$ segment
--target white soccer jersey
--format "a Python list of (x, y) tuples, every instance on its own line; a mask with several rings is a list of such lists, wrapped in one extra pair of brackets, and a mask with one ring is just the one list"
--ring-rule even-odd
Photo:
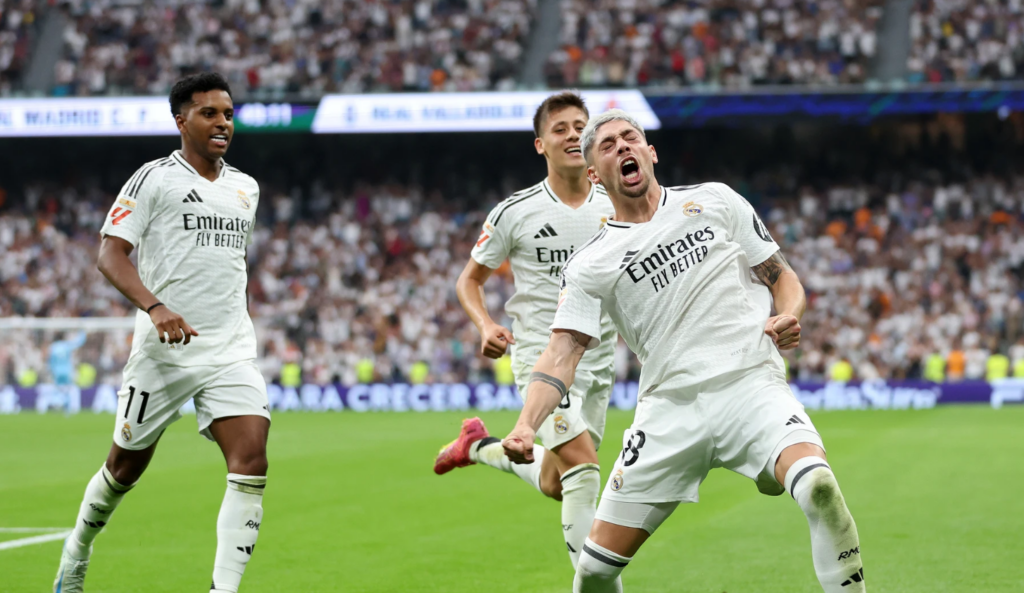
[(749, 268), (766, 260), (779, 248), (749, 203), (725, 184), (709, 183), (697, 186), (665, 189), (658, 208), (650, 222), (635, 224), (611, 221), (585, 246), (579, 249), (564, 269), (559, 305), (552, 328), (572, 329), (597, 339), (602, 334), (601, 313), (606, 312), (643, 365), (640, 383), (640, 398), (655, 388), (663, 390), (690, 386), (731, 371), (749, 368), (767, 361), (778, 364), (773, 341), (763, 333), (766, 316), (764, 306), (755, 301)]
[(148, 313), (138, 311), (130, 358), (142, 355), (169, 364), (184, 366), (227, 364), (256, 357), (256, 343), (253, 325), (247, 311), (245, 249), (251, 242), (260, 189), (253, 178), (223, 162), (219, 178), (212, 182), (202, 176), (176, 151), (169, 156), (146, 164), (124, 185), (101, 230), (101, 234), (123, 238), (138, 249), (138, 270), (143, 283), (161, 302), (184, 318), (200, 335), (187, 344), (161, 344)]
[[(516, 357), (532, 367), (547, 345), (557, 303), (562, 267), (572, 254), (598, 232), (604, 223), (615, 211), (603, 187), (593, 186), (585, 202), (578, 209), (573, 209), (560, 200), (545, 181), (516, 193), (496, 206), (489, 215), (471, 257), (482, 265), (495, 269), (508, 257), (514, 274), (515, 292), (506, 304), (506, 311), (513, 320)], [(604, 345), (598, 351), (588, 354), (581, 362), (581, 368), (594, 369), (611, 366), (613, 362), (615, 329), (609, 318), (597, 319)]]

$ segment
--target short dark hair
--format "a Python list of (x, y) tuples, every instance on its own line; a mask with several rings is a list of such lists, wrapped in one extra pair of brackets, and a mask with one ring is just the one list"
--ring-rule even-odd
[(231, 92), (228, 82), (221, 74), (214, 72), (202, 72), (187, 76), (177, 81), (172, 88), (169, 98), (172, 115), (180, 115), (183, 106), (191, 102), (195, 93), (201, 93), (213, 90), (223, 90), (231, 97)]
[(563, 91), (563, 92), (553, 95), (544, 100), (536, 110), (533, 121), (534, 130), (537, 137), (541, 136), (541, 130), (548, 116), (553, 113), (569, 107), (575, 107), (581, 110), (589, 117), (589, 112), (582, 97), (574, 91)]

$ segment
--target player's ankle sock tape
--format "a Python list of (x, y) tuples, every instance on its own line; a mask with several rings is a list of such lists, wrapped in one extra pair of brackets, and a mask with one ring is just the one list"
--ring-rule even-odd
[(86, 488), (73, 532), (66, 542), (66, 548), (71, 556), (78, 559), (87, 559), (90, 555), (91, 544), (109, 521), (112, 514), (124, 496), (134, 485), (124, 485), (116, 481), (104, 464), (101, 468), (91, 479)]
[(255, 549), (263, 514), (262, 497), (267, 480), (266, 476), (249, 476), (231, 473), (227, 477), (227, 486), (217, 522), (217, 546), (213, 574), (213, 589), (233, 592), (237, 592), (245, 568)]
[(262, 496), (267, 480), (266, 476), (248, 476), (237, 474), (229, 473), (227, 477), (228, 488), (234, 489), (239, 491)]
[[(489, 461), (491, 457), (498, 458), (494, 453), (500, 451), (502, 457), (504, 457), (503, 450), (501, 446), (501, 440), (495, 437), (489, 436), (470, 444), (469, 453), (470, 460), (477, 463), (484, 463), (490, 465)], [(481, 449), (486, 451), (487, 460), (481, 459)], [(492, 448), (496, 445), (497, 449)]]
[(500, 440), (494, 437), (487, 437), (471, 445), (470, 450), (470, 459), (477, 463), (481, 463), (508, 473), (513, 473), (518, 476), (539, 491), (543, 492), (540, 485), (540, 475), (542, 464), (546, 449), (539, 445), (534, 445), (534, 453), (535, 461), (531, 464), (513, 464), (504, 453), (504, 449)]
[(104, 464), (101, 468), (100, 472), (107, 486), (113, 491), (123, 495), (133, 488), (137, 482), (129, 485), (124, 485), (117, 481), (112, 474)]
[(585, 540), (590, 531), (596, 511), (596, 502), (601, 489), (599, 464), (587, 463), (572, 467), (561, 476), (562, 492), (562, 502), (561, 515), (563, 535), (572, 565), (576, 566)]
[(615, 553), (596, 544), (588, 538), (584, 542), (583, 550), (578, 563), (573, 586), (573, 593), (618, 593), (622, 591), (620, 575), (631, 559)]
[(810, 529), (813, 563), (820, 583), (825, 593), (857, 593), (865, 590), (859, 540), (857, 529), (831, 468), (821, 458), (809, 457), (796, 461), (787, 473), (785, 481), (786, 488), (806, 515)]

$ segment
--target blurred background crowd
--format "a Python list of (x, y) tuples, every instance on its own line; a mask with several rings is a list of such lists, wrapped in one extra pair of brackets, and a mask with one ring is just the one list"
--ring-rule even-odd
[[(960, 119), (871, 127), (823, 127), (799, 134), (789, 127), (729, 131), (651, 132), (650, 140), (659, 150), (658, 176), (667, 186), (717, 179), (731, 184), (755, 205), (806, 287), (809, 301), (802, 347), (787, 356), (793, 379), (983, 379), (1024, 373), (1024, 177), (1014, 166), (1020, 156), (1005, 143), (1024, 136), (1024, 118), (999, 135), (983, 128), (970, 135)], [(229, 162), (245, 170), (262, 171), (304, 149), (303, 165), (255, 175), (263, 183), (255, 243), (250, 249), (250, 310), (258, 328), (261, 366), (268, 380), (283, 382), (510, 382), (507, 359), (496, 364), (479, 356), (479, 336), (456, 300), (455, 285), (488, 210), (508, 194), (536, 182), (544, 170), (525, 133), (492, 156), (499, 167), (467, 157), (495, 151), (486, 135), (451, 137), (377, 137), (371, 145), (359, 138), (266, 140), (267, 136), (239, 136)], [(149, 139), (126, 152), (121, 139), (102, 144), (90, 139), (66, 144), (69, 155), (92, 148), (77, 169), (45, 178), (27, 170), (18, 183), (4, 183), (0, 199), (0, 317), (100, 317), (133, 315), (133, 309), (94, 268), (101, 224), (121, 185), (145, 153), (155, 158), (174, 148), (174, 139)], [(59, 353), (74, 345), (75, 332), (9, 330), (0, 344), (0, 369), (9, 383), (51, 380), (48, 364), (56, 340)], [(89, 380), (117, 383), (129, 350), (131, 331), (91, 331), (75, 355)], [(507, 265), (486, 286), (491, 314), (508, 324), (501, 307), (515, 288)], [(620, 379), (636, 379), (640, 366), (622, 344), (616, 363)], [(450, 146), (442, 152), (431, 141)]]
[(549, 57), (548, 80), (552, 86), (695, 86), (715, 84), (732, 89), (758, 84), (816, 84), (861, 83), (868, 78), (868, 62), (876, 55), (878, 23), (882, 13), (881, 2), (842, 0), (801, 1), (797, 0), (712, 0), (704, 2), (661, 2), (654, 0), (624, 2), (613, 0), (568, 0), (562, 3), (563, 47)]
[[(163, 94), (182, 73), (212, 69), (226, 74), (239, 93), (263, 96), (317, 97), (325, 93), (505, 90), (525, 87), (681, 87), (742, 88), (754, 85), (827, 85), (898, 81), (907, 84), (1020, 79), (1024, 62), (1024, 4), (1019, 0), (513, 0), (211, 0), (191, 3), (177, 0), (0, 0), (0, 94), (104, 95)], [(45, 43), (34, 43), (44, 29), (48, 34)]]

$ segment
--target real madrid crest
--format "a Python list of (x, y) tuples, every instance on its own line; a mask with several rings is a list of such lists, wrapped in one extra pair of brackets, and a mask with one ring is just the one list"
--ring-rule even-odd
[(129, 424), (125, 423), (121, 431), (121, 435), (124, 441), (127, 442), (131, 441), (132, 435)]
[(703, 207), (700, 205), (692, 201), (689, 201), (683, 205), (683, 211), (686, 216), (693, 217), (700, 215), (703, 211)]
[(622, 469), (618, 469), (611, 479), (611, 489), (614, 491), (619, 491), (624, 484), (623, 475)]
[(250, 209), (251, 203), (246, 193), (242, 190), (238, 190), (237, 195), (240, 205), (245, 209)]
[(554, 425), (555, 431), (559, 434), (565, 434), (569, 428), (569, 424), (567, 420), (561, 415), (557, 415), (554, 419)]

